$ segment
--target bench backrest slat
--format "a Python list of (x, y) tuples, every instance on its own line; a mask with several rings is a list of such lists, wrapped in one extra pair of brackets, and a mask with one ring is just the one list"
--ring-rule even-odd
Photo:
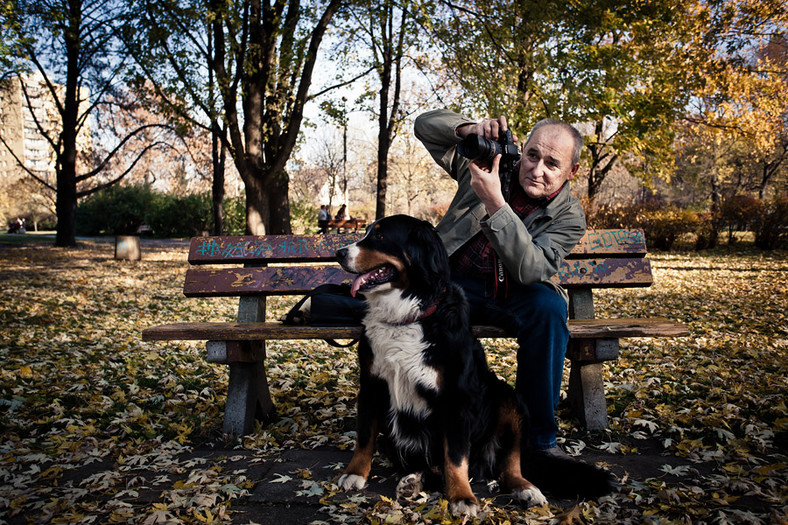
[[(235, 264), (233, 267), (193, 267), (188, 270), (184, 285), (184, 294), (190, 297), (259, 295), (279, 295), (304, 294), (323, 283), (350, 283), (354, 277), (335, 265), (335, 254), (338, 249), (359, 239), (361, 234), (331, 234), (327, 235), (293, 235), (196, 237), (191, 240), (189, 260), (193, 265)], [(602, 288), (648, 286), (652, 284), (651, 266), (646, 254), (643, 230), (589, 230), (564, 262), (554, 280), (568, 288)], [(297, 265), (293, 263), (324, 263), (330, 266)]]
[(189, 258), (190, 264), (254, 264), (292, 262), (329, 262), (334, 261), (336, 250), (361, 238), (361, 234), (332, 234), (330, 235), (294, 235), (215, 237), (196, 237), (191, 239)]
[(566, 259), (610, 257), (644, 257), (647, 252), (645, 241), (645, 235), (643, 229), (609, 229), (601, 230), (589, 229), (567, 257)]
[[(362, 234), (299, 235), (195, 237), (190, 240), (189, 261), (193, 265), (208, 264), (271, 264), (286, 262), (332, 262), (338, 249), (361, 238)], [(610, 257), (641, 257), (646, 255), (646, 248), (643, 230), (639, 229), (631, 230), (620, 229), (616, 230), (588, 230), (578, 244), (566, 259)]]
[(266, 295), (279, 295), (304, 294), (321, 284), (330, 283), (351, 283), (353, 276), (337, 266), (318, 267), (312, 266), (275, 266), (269, 267), (227, 268), (215, 269), (193, 268), (187, 270), (184, 287), (184, 295), (189, 297), (224, 296), (235, 296), (261, 294)]
[[(292, 265), (284, 266), (221, 268), (192, 268), (187, 271), (184, 288), (184, 294), (190, 297), (250, 295), (254, 294), (273, 295), (303, 294), (324, 283), (350, 283), (354, 277), (337, 266), (303, 266)], [(599, 288), (649, 286), (652, 282), (650, 263), (647, 258), (614, 258), (610, 259), (575, 260), (566, 261), (555, 280), (568, 288), (588, 286)]]
[(654, 283), (649, 259), (644, 257), (636, 258), (579, 259), (566, 260), (553, 280), (568, 288), (586, 287), (601, 288), (630, 287), (646, 287)]

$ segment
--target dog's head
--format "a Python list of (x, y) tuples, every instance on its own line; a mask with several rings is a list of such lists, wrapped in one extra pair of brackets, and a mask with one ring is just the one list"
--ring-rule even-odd
[(357, 242), (342, 248), (337, 253), (337, 260), (346, 271), (357, 274), (351, 289), (353, 296), (358, 292), (368, 295), (393, 290), (400, 290), (403, 294), (429, 300), (436, 298), (444, 288), (450, 279), (448, 255), (436, 231), (430, 223), (404, 215), (394, 215), (379, 220), (370, 225), (364, 238)]

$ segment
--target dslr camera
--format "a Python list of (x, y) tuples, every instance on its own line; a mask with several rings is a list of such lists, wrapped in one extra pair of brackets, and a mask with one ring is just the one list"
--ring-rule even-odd
[(457, 146), (458, 153), (472, 161), (480, 161), (488, 166), (492, 166), (492, 162), (496, 155), (501, 154), (502, 156), (499, 166), (499, 173), (505, 197), (508, 193), (509, 182), (514, 171), (514, 167), (519, 160), (521, 155), (518, 146), (514, 143), (512, 131), (507, 129), (497, 142), (472, 133), (467, 135)]

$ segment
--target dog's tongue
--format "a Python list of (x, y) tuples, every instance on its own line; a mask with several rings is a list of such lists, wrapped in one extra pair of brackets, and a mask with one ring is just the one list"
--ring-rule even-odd
[(359, 290), (365, 285), (370, 282), (375, 282), (376, 276), (379, 277), (382, 270), (380, 269), (376, 269), (369, 272), (362, 274), (357, 275), (353, 281), (351, 287), (351, 294), (354, 298)]
[(358, 274), (355, 278), (352, 283), (350, 292), (352, 297), (356, 297), (358, 291), (365, 282), (365, 277), (370, 274)]
[(356, 276), (351, 285), (351, 294), (354, 298), (359, 291), (365, 288), (370, 288), (382, 283), (390, 281), (396, 274), (395, 270), (389, 266), (382, 266), (365, 273)]

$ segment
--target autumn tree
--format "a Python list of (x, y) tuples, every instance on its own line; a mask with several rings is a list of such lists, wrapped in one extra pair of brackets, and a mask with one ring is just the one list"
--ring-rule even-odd
[(389, 194), (392, 212), (405, 214), (436, 221), (443, 216), (456, 190), (456, 186), (449, 176), (440, 170), (436, 171), (434, 162), (422, 145), (412, 134), (405, 134), (396, 142), (392, 150), (392, 158), (389, 164), (389, 178), (392, 190)]
[(686, 31), (690, 13), (684, 2), (661, 0), (646, 3), (610, 1), (577, 3), (528, 1), (514, 3), (494, 0), (487, 2), (470, 1), (454, 3), (441, 16), (437, 34), (446, 58), (446, 65), (467, 94), (459, 109), (495, 116), (505, 114), (515, 130), (527, 130), (541, 118), (552, 117), (583, 125), (589, 148), (589, 197), (594, 197), (605, 178), (619, 161), (626, 160), (630, 169), (646, 176), (668, 176), (672, 160), (670, 152), (676, 116), (687, 100), (686, 79), (681, 66), (687, 59)]
[(348, 184), (347, 169), (347, 155), (346, 134), (343, 134), (342, 139), (336, 136), (329, 136), (315, 137), (315, 152), (313, 158), (314, 165), (321, 175), (322, 184), (327, 186), (328, 200), (327, 204), (329, 212), (333, 209), (337, 190), (340, 192), (343, 200), (347, 197)]
[[(14, 73), (19, 80), (38, 133), (47, 143), (53, 154), (55, 162), (55, 181), (50, 181), (29, 169), (18, 159), (18, 163), (33, 178), (56, 192), (57, 235), (55, 243), (59, 246), (75, 245), (75, 212), (78, 198), (120, 181), (132, 168), (134, 164), (155, 142), (147, 144), (124, 170), (101, 182), (96, 182), (115, 155), (122, 151), (133, 137), (150, 129), (159, 128), (161, 124), (146, 124), (136, 128), (123, 137), (101, 137), (115, 144), (105, 157), (92, 164), (79, 161), (77, 144), (78, 136), (90, 127), (91, 118), (104, 108), (110, 111), (119, 109), (111, 98), (120, 91), (119, 81), (126, 64), (126, 58), (116, 38), (117, 30), (126, 20), (126, 14), (117, 3), (89, 0), (13, 0), (4, 4), (6, 16), (10, 18), (4, 25), (14, 38), (11, 51)], [(57, 116), (56, 125), (52, 126), (35, 116), (32, 106), (32, 95), (23, 77), (29, 71), (34, 71), (42, 80), (42, 88), (54, 106)]]
[[(705, 80), (696, 92), (686, 119), (684, 135), (693, 139), (694, 151), (692, 158), (716, 159), (715, 167), (703, 173), (713, 211), (719, 207), (728, 187), (728, 194), (736, 191), (733, 187), (755, 192), (763, 199), (768, 185), (785, 174), (786, 152), (788, 148), (788, 109), (785, 103), (788, 98), (788, 61), (787, 56), (788, 14), (781, 2), (741, 0), (723, 5), (709, 5), (700, 12), (703, 22), (703, 43), (699, 43), (699, 49), (706, 54), (706, 60), (695, 64), (696, 75)], [(725, 144), (740, 144), (736, 150), (724, 149)], [(682, 147), (681, 154), (686, 155), (688, 150)]]
[[(332, 54), (342, 73), (355, 80), (361, 78), (364, 84), (354, 105), (354, 109), (367, 111), (374, 116), (377, 127), (376, 204), (375, 217), (380, 218), (386, 215), (390, 151), (401, 126), (407, 116), (402, 107), (403, 80), (407, 71), (416, 71), (414, 66), (420, 59), (420, 41), (425, 35), (421, 28), (429, 18), (428, 14), (432, 9), (430, 2), (384, 0), (379, 2), (364, 0), (355, 2), (349, 7), (347, 21), (339, 28), (341, 37), (338, 45)], [(346, 116), (344, 101), (325, 101), (322, 108), (341, 125)]]
[[(97, 135), (125, 136), (141, 126), (151, 125), (129, 138), (125, 148), (114, 155), (107, 164), (106, 174), (98, 176), (97, 180), (102, 181), (124, 171), (125, 167), (134, 163), (134, 168), (124, 178), (124, 183), (149, 185), (172, 194), (180, 194), (204, 191), (205, 165), (210, 166), (210, 142), (206, 140), (202, 128), (178, 125), (182, 122), (162, 112), (164, 104), (158, 102), (152, 87), (147, 85), (131, 90), (125, 90), (112, 97), (113, 106), (123, 111), (102, 111), (93, 131)], [(99, 159), (107, 155), (113, 144), (105, 145), (99, 142), (93, 145), (94, 158)], [(160, 127), (152, 126), (165, 119), (177, 132), (163, 134)], [(137, 152), (148, 147), (146, 155), (136, 160)]]
[(225, 173), (227, 145), (227, 127), (222, 118), (222, 105), (213, 65), (216, 59), (208, 4), (201, 0), (188, 1), (163, 0), (155, 2), (129, 2), (129, 12), (133, 13), (133, 22), (123, 26), (124, 41), (137, 66), (132, 72), (131, 82), (146, 101), (160, 110), (175, 124), (189, 129), (191, 133), (210, 135), (210, 167), (213, 223), (215, 236), (223, 234), (223, 201), (225, 193)]
[(247, 232), (253, 234), (291, 233), (286, 165), (296, 143), (321, 43), (325, 33), (342, 2), (338, 0), (308, 2), (306, 6), (297, 0), (227, 2), (223, 0), (209, 0), (208, 11), (214, 54), (211, 67), (216, 76), (224, 120), (227, 126), (229, 150), (245, 186), (247, 213)]

